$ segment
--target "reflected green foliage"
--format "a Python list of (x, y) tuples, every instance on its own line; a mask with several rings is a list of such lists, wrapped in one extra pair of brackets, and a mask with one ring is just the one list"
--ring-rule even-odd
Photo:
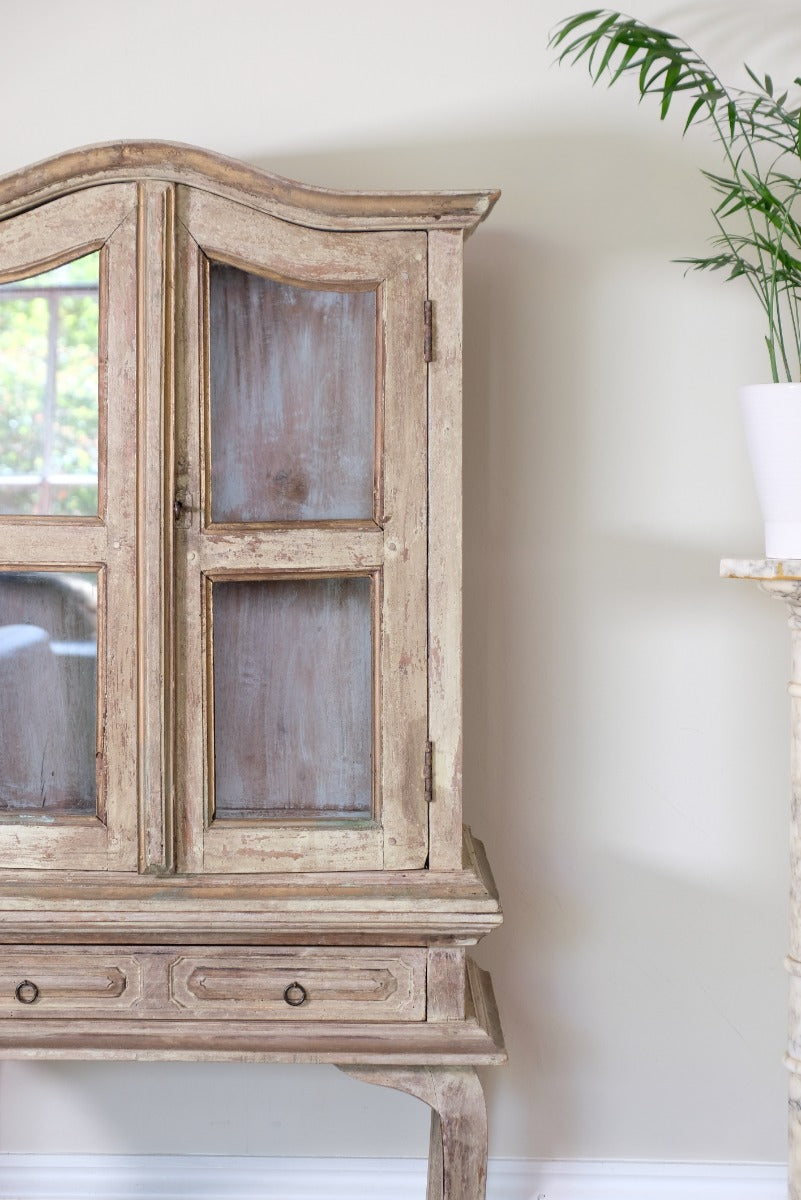
[[(93, 254), (41, 274), (0, 287), (0, 478), (17, 477), (14, 483), (0, 488), (0, 512), (90, 515), (97, 513), (98, 402), (98, 254)], [(92, 290), (77, 293), (66, 290), (79, 284)], [(53, 476), (83, 476), (73, 481)]]

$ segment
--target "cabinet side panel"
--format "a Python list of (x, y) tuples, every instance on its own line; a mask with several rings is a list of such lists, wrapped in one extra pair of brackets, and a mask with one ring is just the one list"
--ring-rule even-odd
[(432, 799), (429, 815), (431, 869), (450, 870), (462, 866), (462, 355), (462, 273), (463, 239), (460, 230), (429, 233), (429, 294), (433, 307), (433, 357), (429, 370), (429, 734), (432, 744)]

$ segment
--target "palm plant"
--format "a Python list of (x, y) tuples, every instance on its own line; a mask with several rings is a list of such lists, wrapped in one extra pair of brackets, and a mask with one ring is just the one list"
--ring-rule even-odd
[(655, 96), (663, 120), (675, 99), (688, 102), (683, 133), (695, 123), (709, 122), (726, 159), (723, 173), (703, 172), (717, 197), (712, 212), (718, 229), (709, 256), (679, 260), (691, 269), (727, 271), (727, 279), (745, 277), (758, 298), (767, 319), (766, 341), (774, 382), (783, 373), (789, 381), (801, 379), (801, 205), (801, 105), (788, 103), (788, 91), (778, 93), (769, 74), (761, 79), (746, 65), (753, 90), (725, 87), (705, 61), (680, 38), (618, 12), (597, 9), (566, 18), (553, 32), (549, 44), (558, 51), (558, 62), (586, 60), (593, 83), (605, 79), (611, 85), (624, 75), (633, 75), (641, 98)]

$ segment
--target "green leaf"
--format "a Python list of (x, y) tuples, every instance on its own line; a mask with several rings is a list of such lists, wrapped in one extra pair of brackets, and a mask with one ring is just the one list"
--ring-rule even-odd
[(559, 45), (576, 29), (600, 16), (604, 10), (598, 9), (578, 14), (562, 22), (551, 35), (548, 43), (549, 47), (555, 47)]

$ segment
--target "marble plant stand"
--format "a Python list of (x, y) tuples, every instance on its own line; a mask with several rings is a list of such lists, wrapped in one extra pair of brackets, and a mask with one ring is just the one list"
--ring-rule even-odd
[(790, 947), (786, 963), (790, 978), (788, 1048), (785, 1060), (790, 1072), (788, 1122), (788, 1200), (801, 1200), (801, 560), (762, 559), (756, 560), (724, 559), (721, 563), (721, 575), (726, 578), (753, 580), (772, 597), (787, 602), (791, 638), (791, 674), (789, 686), (792, 712), (792, 733), (791, 764), (792, 786), (790, 844)]

